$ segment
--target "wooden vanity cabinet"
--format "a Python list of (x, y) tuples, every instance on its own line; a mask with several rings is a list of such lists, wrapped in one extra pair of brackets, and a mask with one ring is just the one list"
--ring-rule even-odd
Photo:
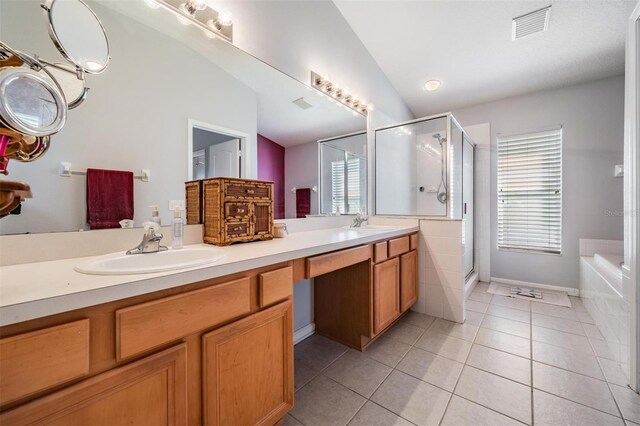
[[(293, 261), (121, 300), (0, 328), (0, 425), (24, 424), (97, 425), (221, 425), (274, 424), (293, 407), (293, 338), (292, 313)], [(43, 365), (21, 365), (19, 357)]]
[(187, 424), (187, 351), (185, 343), (99, 375), (21, 406), (0, 416), (0, 424), (5, 425), (22, 425), (26, 424), (49, 425), (176, 425)]
[(317, 333), (362, 351), (377, 338), (415, 304), (418, 296), (417, 245), (417, 234), (412, 234), (312, 257), (306, 260), (306, 278), (314, 278), (314, 321)]
[(409, 308), (415, 304), (418, 298), (418, 272), (417, 265), (418, 261), (417, 256), (417, 251), (413, 250), (405, 254), (400, 257), (400, 311), (403, 313), (410, 309)]
[(270, 425), (275, 423), (293, 407), (293, 369), (292, 302), (289, 300), (204, 335), (202, 339), (203, 355), (203, 425)]
[(374, 334), (378, 334), (394, 322), (400, 316), (400, 287), (399, 283), (400, 275), (400, 263), (397, 257), (375, 265), (374, 264), (373, 285), (373, 328)]

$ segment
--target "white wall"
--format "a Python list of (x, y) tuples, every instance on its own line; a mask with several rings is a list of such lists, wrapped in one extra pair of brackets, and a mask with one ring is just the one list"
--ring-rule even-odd
[[(624, 79), (620, 76), (583, 84), (512, 98), (458, 110), (453, 113), (463, 126), (489, 122), (491, 127), (491, 275), (495, 277), (575, 288), (578, 288), (578, 238), (588, 238), (618, 240), (623, 238), (623, 180), (613, 176), (614, 165), (623, 162), (623, 115)], [(496, 213), (496, 138), (498, 134), (520, 133), (548, 128), (559, 124), (563, 125), (563, 211), (562, 254), (557, 256), (497, 250), (496, 235), (497, 224)]]
[(224, 7), (232, 13), (234, 21), (234, 44), (246, 51), (305, 84), (310, 83), (310, 70), (329, 76), (335, 83), (349, 88), (351, 93), (375, 105), (376, 110), (381, 110), (400, 121), (411, 119), (413, 115), (394, 87), (333, 2), (328, 0), (303, 1), (220, 0), (210, 3), (217, 7)]
[[(85, 103), (70, 112), (67, 123), (63, 130), (52, 138), (52, 146), (46, 155), (34, 163), (27, 164), (11, 161), (9, 178), (27, 181), (31, 186), (34, 198), (24, 202), (22, 215), (4, 218), (1, 225), (3, 233), (37, 232), (75, 230), (85, 227), (85, 180), (84, 176), (58, 177), (58, 164), (62, 161), (70, 162), (73, 168), (84, 169), (88, 167), (127, 170), (140, 174), (140, 169), (150, 169), (151, 182), (134, 181), (136, 225), (149, 217), (149, 205), (158, 203), (164, 224), (171, 220), (167, 200), (184, 198), (184, 182), (187, 178), (187, 119), (192, 118), (250, 134), (247, 149), (248, 178), (257, 176), (257, 102), (255, 93), (183, 44), (99, 5), (91, 6), (102, 21), (108, 33), (112, 59), (106, 71), (99, 76), (89, 76), (90, 93)], [(36, 52), (47, 59), (61, 60), (49, 38), (39, 1), (1, 1), (1, 39), (17, 49), (31, 53)]]
[[(318, 185), (318, 146), (317, 141), (305, 144), (285, 148), (285, 218), (296, 218), (296, 194), (290, 191), (293, 187), (300, 188), (311, 188)], [(311, 214), (318, 214), (318, 193), (311, 191)]]

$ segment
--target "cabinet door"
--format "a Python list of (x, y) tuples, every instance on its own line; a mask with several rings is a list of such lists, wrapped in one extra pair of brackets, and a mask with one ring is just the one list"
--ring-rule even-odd
[(400, 315), (399, 272), (399, 260), (397, 257), (384, 262), (374, 265), (374, 282), (373, 280), (374, 292), (373, 296), (374, 307), (373, 311), (374, 317), (374, 335), (385, 329), (389, 325)]
[(272, 235), (272, 226), (273, 220), (272, 203), (256, 202), (254, 205), (254, 235)]
[(405, 312), (407, 310), (416, 302), (418, 297), (417, 268), (417, 252), (414, 250), (400, 257), (400, 290), (401, 312)]
[(203, 336), (203, 385), (204, 425), (238, 425), (273, 424), (292, 408), (294, 388), (293, 379), (293, 346), (292, 301), (287, 301), (238, 321)]
[(89, 425), (181, 425), (187, 423), (187, 414), (186, 345), (182, 344), (125, 366), (104, 373), (4, 413), (0, 417), (0, 424), (5, 425), (41, 424), (74, 426)]

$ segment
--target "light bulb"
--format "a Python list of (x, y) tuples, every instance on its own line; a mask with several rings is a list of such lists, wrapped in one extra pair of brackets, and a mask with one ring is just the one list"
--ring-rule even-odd
[(216, 21), (222, 26), (228, 26), (232, 24), (232, 17), (231, 13), (226, 10), (222, 10), (218, 12), (218, 15)]
[(200, 10), (204, 10), (207, 6), (206, 1), (204, 0), (189, 0), (189, 4), (193, 9)]

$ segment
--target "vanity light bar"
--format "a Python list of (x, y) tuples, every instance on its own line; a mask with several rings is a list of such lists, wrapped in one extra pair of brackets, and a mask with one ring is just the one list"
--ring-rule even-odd
[(233, 23), (230, 15), (227, 11), (214, 9), (206, 4), (204, 0), (145, 0), (145, 2), (150, 8), (154, 9), (160, 6), (176, 14), (181, 23), (195, 25), (203, 30), (206, 36), (212, 38), (216, 36), (231, 43), (233, 39)]
[(367, 118), (369, 111), (373, 110), (373, 106), (369, 105), (365, 102), (348, 93), (326, 78), (311, 70), (311, 86), (323, 93), (333, 100), (341, 104), (359, 114)]

